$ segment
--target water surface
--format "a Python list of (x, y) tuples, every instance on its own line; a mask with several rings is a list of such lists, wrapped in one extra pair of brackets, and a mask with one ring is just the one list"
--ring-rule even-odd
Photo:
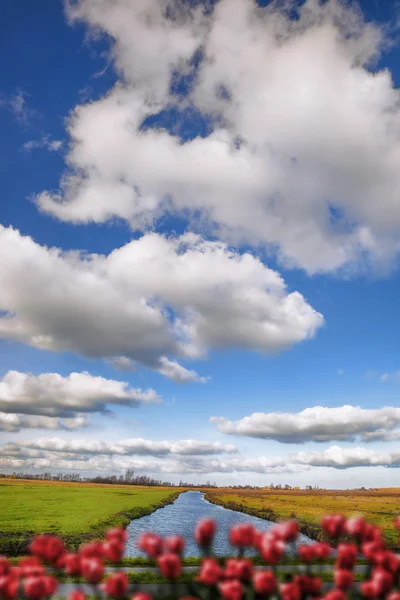
[[(249, 515), (231, 510), (212, 504), (205, 499), (203, 492), (189, 491), (181, 494), (174, 503), (160, 509), (149, 515), (132, 521), (127, 528), (128, 538), (125, 556), (130, 557), (145, 556), (137, 547), (137, 540), (143, 532), (153, 532), (163, 537), (176, 534), (184, 537), (186, 543), (185, 556), (200, 556), (200, 552), (194, 538), (194, 529), (197, 522), (204, 518), (212, 518), (217, 522), (218, 526), (213, 548), (215, 555), (226, 556), (238, 553), (229, 543), (228, 533), (232, 525), (239, 523), (252, 523), (259, 531), (266, 531), (275, 525), (275, 523)], [(313, 543), (308, 537), (300, 534), (298, 544)]]

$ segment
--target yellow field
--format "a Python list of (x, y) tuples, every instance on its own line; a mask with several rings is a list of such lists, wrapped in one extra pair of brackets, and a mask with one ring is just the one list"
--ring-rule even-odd
[(319, 526), (322, 516), (331, 513), (340, 513), (346, 516), (363, 515), (366, 520), (381, 527), (390, 546), (396, 548), (400, 547), (397, 531), (394, 526), (394, 518), (400, 515), (400, 488), (390, 488), (364, 491), (320, 490), (316, 491), (292, 490), (241, 490), (223, 489), (207, 491), (207, 499), (217, 504), (264, 518), (272, 520), (287, 519), (296, 516), (301, 526), (301, 530), (312, 537), (321, 538), (321, 532)]

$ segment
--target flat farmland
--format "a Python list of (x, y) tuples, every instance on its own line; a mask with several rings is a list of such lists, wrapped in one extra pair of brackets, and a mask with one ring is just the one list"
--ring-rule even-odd
[(208, 490), (206, 496), (208, 500), (219, 505), (266, 519), (274, 521), (296, 517), (299, 522), (301, 531), (315, 539), (324, 539), (320, 526), (321, 519), (325, 514), (338, 513), (348, 516), (361, 515), (370, 522), (382, 528), (386, 540), (391, 548), (400, 548), (398, 533), (394, 526), (394, 518), (400, 515), (400, 488), (389, 488), (364, 491), (324, 490), (305, 491), (301, 490), (236, 490), (228, 489)]
[(171, 488), (55, 482), (19, 480), (0, 480), (0, 553), (5, 553), (11, 556), (24, 553), (32, 537), (40, 533), (52, 533), (61, 536), (72, 549), (84, 541), (101, 537), (108, 527), (115, 525), (126, 525), (133, 519), (149, 514), (155, 510), (173, 501), (179, 493), (179, 489)]

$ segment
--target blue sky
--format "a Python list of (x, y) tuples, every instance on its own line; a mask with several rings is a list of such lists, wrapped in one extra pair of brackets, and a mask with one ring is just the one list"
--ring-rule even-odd
[[(339, 2), (303, 2), (287, 13), (264, 1), (260, 13), (250, 0), (221, 0), (207, 10), (201, 2), (183, 2), (181, 15), (169, 18), (161, 11), (161, 1), (81, 0), (69, 6), (45, 0), (33, 9), (32, 3), (4, 1), (1, 6), (0, 167), (2, 187), (1, 222), (0, 361), (0, 472), (81, 469), (83, 473), (122, 472), (128, 467), (170, 480), (265, 483), (314, 484), (339, 487), (394, 485), (399, 464), (400, 380), (398, 324), (400, 211), (398, 194), (400, 57), (396, 5), (385, 0), (360, 3), (360, 13)], [(193, 440), (192, 450), (175, 449), (184, 440)], [(115, 367), (122, 355), (130, 370)], [(114, 453), (110, 445), (129, 440)], [(72, 451), (74, 439), (87, 445)], [(284, 36), (283, 45), (274, 37), (274, 30)], [(156, 401), (145, 400), (150, 388)]]

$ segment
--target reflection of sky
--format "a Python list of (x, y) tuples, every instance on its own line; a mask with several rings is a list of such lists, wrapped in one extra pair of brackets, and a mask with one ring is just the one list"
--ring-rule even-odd
[[(253, 524), (258, 530), (265, 531), (271, 528), (274, 524), (268, 521), (242, 513), (225, 509), (223, 507), (212, 504), (205, 500), (202, 492), (185, 492), (172, 504), (156, 511), (150, 515), (132, 521), (128, 528), (129, 537), (127, 545), (126, 556), (146, 556), (137, 547), (137, 541), (142, 533), (147, 532), (155, 533), (163, 537), (173, 535), (181, 535), (186, 541), (185, 556), (199, 556), (200, 552), (194, 538), (194, 529), (197, 522), (204, 518), (212, 518), (216, 520), (218, 527), (215, 538), (213, 550), (215, 554), (225, 556), (238, 553), (228, 542), (228, 532), (233, 525), (244, 522)], [(308, 543), (309, 539), (300, 534), (299, 539), (300, 543)]]

